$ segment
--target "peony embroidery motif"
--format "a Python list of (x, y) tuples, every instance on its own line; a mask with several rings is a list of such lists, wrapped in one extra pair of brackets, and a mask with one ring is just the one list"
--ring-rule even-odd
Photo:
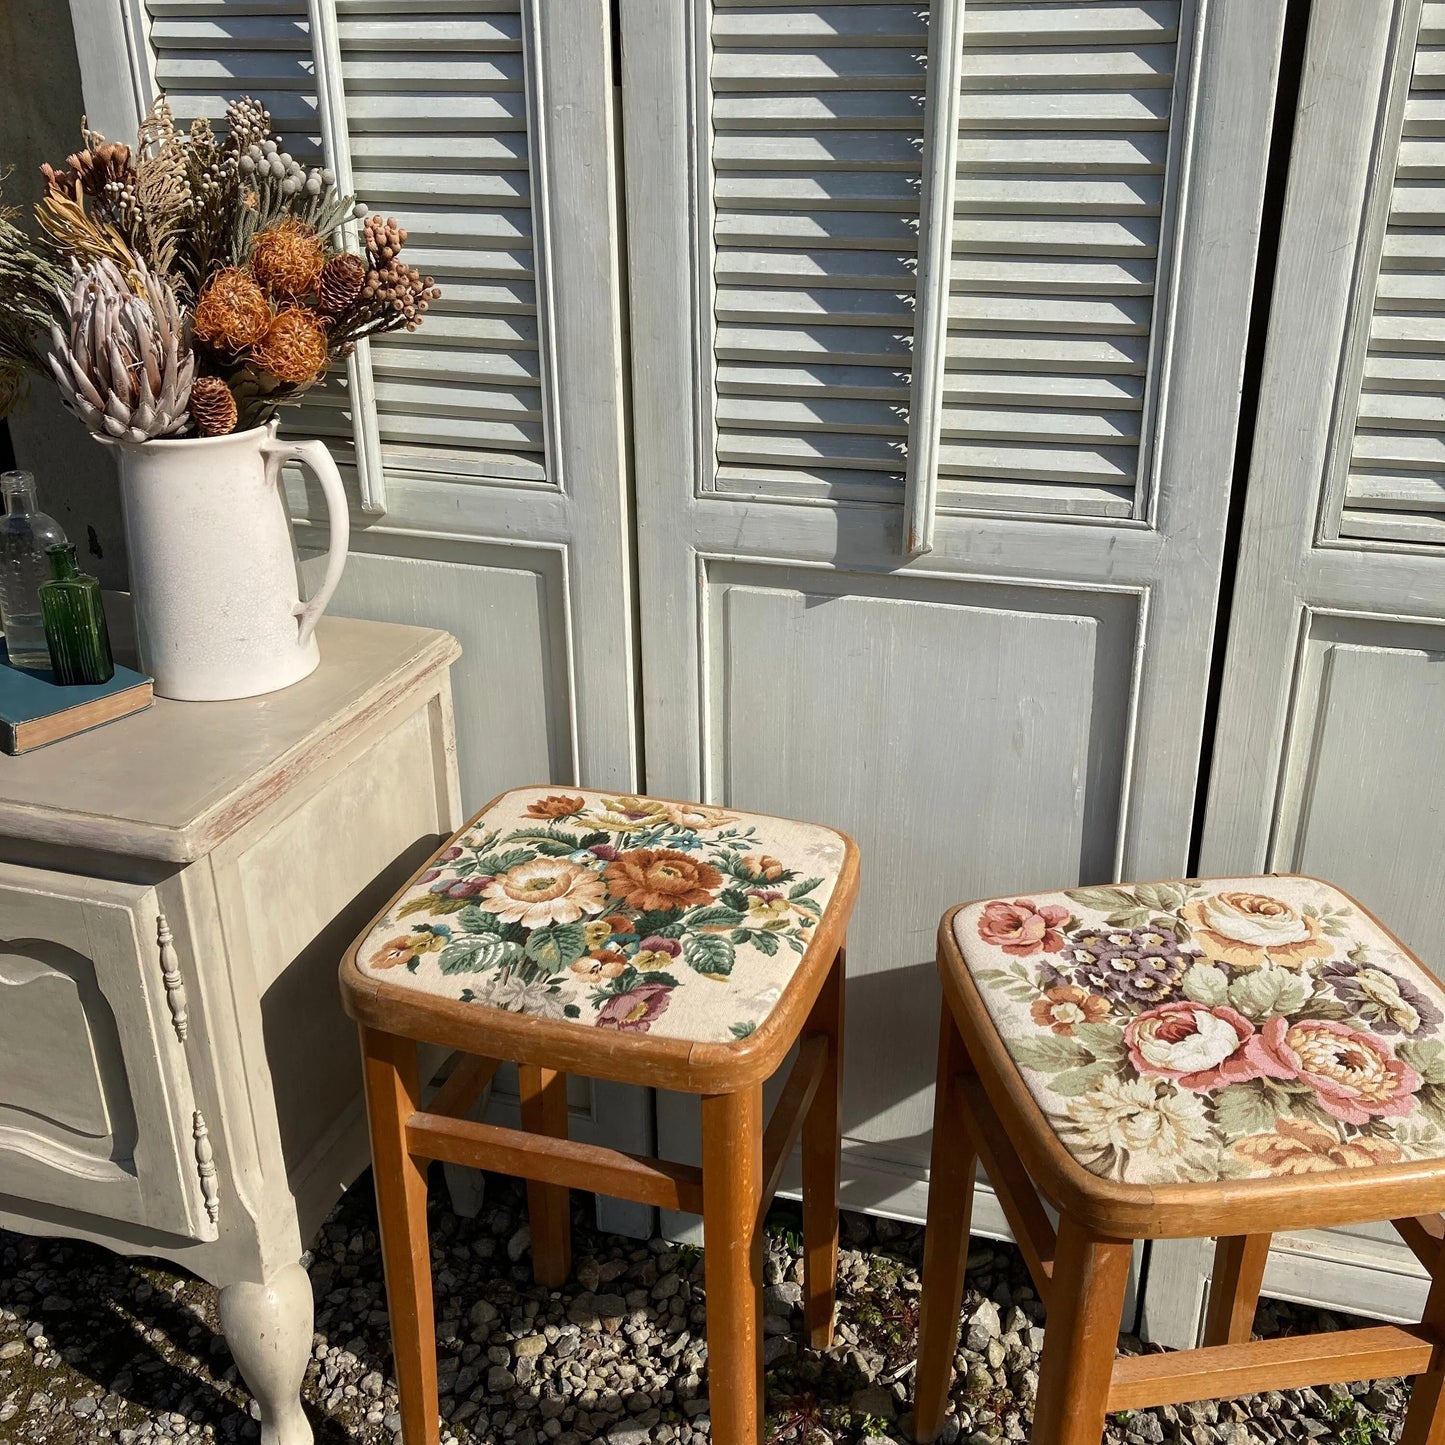
[(635, 1035), (656, 1033), (735, 1043), (760, 1024), (782, 993), (825, 911), (845, 856), (842, 836), (824, 828), (738, 813), (710, 805), (668, 802), (637, 796), (542, 789), (509, 793), (433, 861), (358, 953), (358, 965), (381, 979), (415, 981), (413, 986), (466, 1002)]
[(971, 974), (1028, 1087), (1065, 1146), (1090, 1170), (1132, 1184), (1257, 1177), (1376, 1166), (1445, 1155), (1445, 998), (1435, 980), (1339, 891), (1309, 878), (1260, 878), (1210, 883), (1181, 882), (1072, 889), (1060, 894), (992, 901), (960, 911), (954, 924)]

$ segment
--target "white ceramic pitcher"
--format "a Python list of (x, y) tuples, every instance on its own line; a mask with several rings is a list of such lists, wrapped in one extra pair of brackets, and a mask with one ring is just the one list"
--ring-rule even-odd
[[(157, 696), (186, 700), (222, 700), (254, 696), (287, 687), (310, 674), (320, 662), (314, 629), (341, 576), (349, 541), (348, 509), (341, 476), (321, 441), (282, 441), (273, 423), (222, 437), (113, 444), (118, 460), (140, 666), (153, 677)], [(280, 481), (283, 465), (295, 461), (307, 467), (319, 481), (329, 513), (329, 548), (323, 585), (308, 603), (301, 600), (293, 538)]]

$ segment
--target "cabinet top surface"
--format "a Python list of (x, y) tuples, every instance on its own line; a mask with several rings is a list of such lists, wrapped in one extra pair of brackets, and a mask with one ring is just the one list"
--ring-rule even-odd
[(323, 660), (314, 674), (291, 687), (259, 697), (211, 704), (157, 699), (151, 709), (19, 757), (0, 757), (0, 835), (182, 862), (202, 857), (285, 790), (350, 742), (409, 695), (423, 689), (461, 653), (457, 642), (445, 632), (417, 627), (324, 617), (317, 630)]

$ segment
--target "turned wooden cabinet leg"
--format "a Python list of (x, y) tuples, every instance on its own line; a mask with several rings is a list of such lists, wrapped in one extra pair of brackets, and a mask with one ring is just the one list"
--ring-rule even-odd
[(1272, 1237), (1269, 1233), (1242, 1236), (1222, 1236), (1217, 1240), (1203, 1340), (1206, 1346), (1249, 1342)]
[(238, 1368), (259, 1406), (261, 1445), (312, 1445), (314, 1436), (301, 1406), (300, 1393), (310, 1355), (313, 1333), (313, 1301), (310, 1278), (298, 1262), (258, 1282), (240, 1281), (221, 1288), (217, 1304), (221, 1327)]
[[(570, 1190), (565, 1186), (528, 1180), (527, 1190), (534, 1278), (539, 1286), (558, 1289), (570, 1274), (571, 1258)], [(518, 1066), (522, 1125), (527, 1131), (565, 1140), (568, 1132), (566, 1074), (528, 1063)]]
[(949, 1007), (945, 1001), (941, 1020), (920, 1315), (918, 1360), (915, 1381), (914, 1430), (919, 1442), (931, 1442), (939, 1434), (944, 1420), (958, 1335), (977, 1159), (968, 1144), (968, 1133), (958, 1115), (958, 1096), (951, 1083), (958, 1074), (971, 1071), (964, 1045)]
[(1132, 1242), (1096, 1237), (1065, 1216), (1060, 1223), (1051, 1297), (1047, 1309), (1038, 1394), (1031, 1439), (1039, 1445), (1099, 1445), (1105, 1428), (1109, 1390), (1132, 1254)]
[[(1397, 1445), (1445, 1445), (1445, 1345), (1437, 1344), (1432, 1369), (1414, 1378), (1408, 1411)], [(1439, 1340), (1445, 1341), (1445, 1249), (1438, 1251), (1432, 1272), (1434, 1276), (1421, 1322), (1432, 1328)]]
[(824, 1034), (829, 1041), (826, 1071), (802, 1127), (802, 1203), (803, 1211), (805, 1326), (812, 1348), (828, 1349), (833, 1339), (839, 1232), (839, 1190), (841, 1170), (841, 1106), (845, 976), (845, 953), (840, 948), (810, 1015), (804, 1033)]
[(426, 1163), (411, 1156), (405, 1142), (406, 1121), (419, 1108), (420, 1090), (416, 1045), (410, 1040), (362, 1027), (360, 1031), (381, 1244), (405, 1445), (438, 1445), (439, 1415), (434, 1312), (426, 1209), (427, 1199)]
[(713, 1445), (757, 1445), (761, 1438), (762, 1406), (762, 1230), (760, 1217), (763, 1167), (762, 1144), (763, 1125), (762, 1090), (760, 1083), (733, 1094), (702, 1097), (702, 1154), (709, 1395)]

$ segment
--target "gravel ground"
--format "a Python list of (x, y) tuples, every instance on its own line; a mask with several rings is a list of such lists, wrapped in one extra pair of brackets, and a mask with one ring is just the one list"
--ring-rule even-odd
[[(467, 1222), (450, 1213), (440, 1183), (431, 1191), (444, 1445), (578, 1445), (603, 1438), (617, 1445), (699, 1445), (709, 1439), (701, 1252), (655, 1240), (644, 1244), (595, 1231), (589, 1202), (575, 1194), (574, 1278), (563, 1292), (532, 1286), (522, 1190), (512, 1181), (492, 1178), (481, 1217)], [(168, 1265), (121, 1258), (83, 1244), (0, 1234), (0, 1443), (37, 1445), (257, 1439), (251, 1404), (216, 1324), (214, 1290)], [(801, 1276), (796, 1212), (785, 1205), (769, 1220), (765, 1313), (769, 1439), (813, 1444), (907, 1440), (923, 1230), (883, 1220), (844, 1215), (837, 1346), (823, 1355), (799, 1346)], [(366, 1176), (341, 1200), (307, 1260), (316, 1302), (316, 1334), (303, 1392), (319, 1445), (399, 1445), (371, 1180)], [(1044, 1316), (1016, 1250), (977, 1240), (971, 1255), (953, 1408), (943, 1439), (965, 1445), (1026, 1440)], [(1113, 1418), (1106, 1439), (1114, 1445), (1238, 1445), (1280, 1440), (1382, 1445), (1395, 1439), (1409, 1388), (1398, 1380), (1148, 1410)], [(1352, 1321), (1264, 1301), (1255, 1328), (1266, 1335), (1336, 1328)]]

